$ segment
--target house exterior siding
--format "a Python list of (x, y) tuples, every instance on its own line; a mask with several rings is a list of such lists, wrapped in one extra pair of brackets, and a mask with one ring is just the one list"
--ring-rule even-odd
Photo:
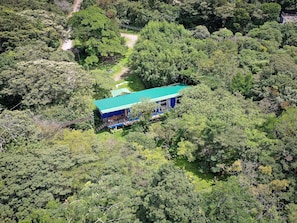
[(115, 97), (111, 98), (107, 98), (95, 101), (94, 103), (98, 109), (103, 125), (109, 128), (114, 128), (122, 126), (131, 125), (139, 119), (137, 118), (131, 118), (130, 113), (130, 108), (134, 105), (141, 102), (144, 99), (148, 99), (159, 104), (158, 109), (154, 111), (152, 115), (152, 119), (157, 118), (165, 112), (175, 107), (180, 96), (180, 91), (181, 91), (189, 86), (178, 84), (164, 87), (154, 88)]

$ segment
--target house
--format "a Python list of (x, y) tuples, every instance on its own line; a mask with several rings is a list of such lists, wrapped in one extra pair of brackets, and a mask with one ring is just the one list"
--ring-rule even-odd
[(280, 17), (280, 21), (282, 24), (289, 23), (297, 23), (297, 15), (296, 10), (294, 10), (290, 11), (282, 12)]
[(98, 108), (101, 119), (104, 127), (106, 126), (109, 128), (114, 128), (122, 126), (130, 125), (138, 119), (132, 118), (130, 114), (130, 108), (134, 105), (143, 101), (144, 100), (148, 100), (159, 104), (158, 109), (153, 112), (152, 118), (158, 117), (159, 115), (172, 108), (179, 102), (181, 89), (182, 90), (188, 87), (187, 85), (177, 84), (163, 87), (159, 87), (153, 88), (131, 93), (109, 98), (102, 99), (94, 101), (95, 106)]

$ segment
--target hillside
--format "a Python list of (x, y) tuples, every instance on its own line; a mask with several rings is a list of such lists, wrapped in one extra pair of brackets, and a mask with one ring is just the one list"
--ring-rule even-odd
[[(296, 9), (293, 1), (204, 1), (200, 0), (170, 1), (139, 1), (115, 0), (111, 1), (33, 0), (12, 1), (2, 0), (0, 4), (0, 215), (0, 222), (11, 223), (55, 222), (59, 223), (74, 222), (223, 222), (297, 222), (297, 75), (297, 31), (295, 23), (281, 24), (279, 16), (283, 11)], [(140, 120), (127, 128), (98, 130), (103, 124), (93, 100), (111, 97), (111, 90), (126, 88), (130, 91), (138, 91), (146, 88), (161, 87), (178, 83), (190, 86), (181, 91), (181, 98), (176, 106), (154, 121), (149, 120), (157, 106), (147, 100), (131, 107), (131, 113)], [(65, 41), (72, 44), (63, 48)]]

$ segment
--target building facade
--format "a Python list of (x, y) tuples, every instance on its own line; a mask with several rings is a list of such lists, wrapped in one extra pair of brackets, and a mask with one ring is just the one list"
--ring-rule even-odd
[(149, 100), (158, 104), (157, 108), (152, 115), (152, 119), (156, 118), (165, 112), (175, 107), (179, 102), (182, 90), (188, 87), (187, 85), (177, 84), (173, 85), (162, 87), (153, 88), (127, 94), (118, 96), (94, 101), (94, 105), (95, 104), (99, 112), (103, 125), (109, 128), (113, 128), (130, 125), (134, 123), (138, 118), (131, 117), (130, 112), (131, 107), (136, 104), (140, 103), (145, 100)]

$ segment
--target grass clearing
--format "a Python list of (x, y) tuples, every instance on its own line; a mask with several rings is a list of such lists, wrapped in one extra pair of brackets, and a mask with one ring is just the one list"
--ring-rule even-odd
[(92, 70), (91, 72), (95, 79), (97, 83), (99, 83), (100, 87), (107, 90), (113, 90), (123, 88), (128, 88), (131, 92), (145, 89), (145, 88), (140, 78), (133, 74), (131, 74), (128, 65), (130, 56), (133, 52), (133, 48), (135, 43), (136, 43), (139, 32), (133, 32), (123, 29), (121, 31), (121, 35), (125, 38), (128, 48), (124, 56), (118, 61), (112, 65), (106, 65), (101, 67), (97, 69)]
[(139, 91), (145, 89), (145, 88), (140, 78), (134, 74), (130, 74), (125, 80), (126, 81), (128, 81), (127, 86), (127, 88), (131, 90), (132, 91)]
[[(112, 66), (105, 67), (98, 69), (92, 70), (91, 72), (97, 82), (102, 83), (102, 87), (106, 88), (107, 89), (117, 89), (117, 85), (121, 84), (119, 88), (128, 88), (131, 92), (145, 89), (145, 88), (139, 77), (133, 74), (131, 74), (123, 80), (115, 81), (112, 79), (121, 73), (123, 69), (128, 67), (128, 62), (129, 58), (133, 51), (133, 49), (129, 48), (126, 53), (125, 57), (124, 57), (116, 64)], [(128, 82), (126, 83), (123, 82)]]
[(140, 31), (136, 30), (129, 29), (125, 28), (120, 28), (120, 33), (126, 33), (130, 34), (139, 35)]
[(211, 191), (211, 188), (214, 182), (214, 175), (209, 173), (203, 173), (199, 172), (197, 166), (199, 164), (192, 162), (194, 163), (189, 162), (185, 159), (179, 159), (175, 161), (175, 165), (185, 170), (187, 174), (195, 186), (196, 190), (199, 191), (207, 192)]
[(123, 67), (125, 67), (129, 64), (128, 63), (129, 58), (133, 51), (133, 49), (129, 48), (126, 53), (124, 57), (115, 65), (110, 68), (109, 69), (110, 73), (111, 71), (111, 76), (113, 77), (115, 76), (122, 71)]

